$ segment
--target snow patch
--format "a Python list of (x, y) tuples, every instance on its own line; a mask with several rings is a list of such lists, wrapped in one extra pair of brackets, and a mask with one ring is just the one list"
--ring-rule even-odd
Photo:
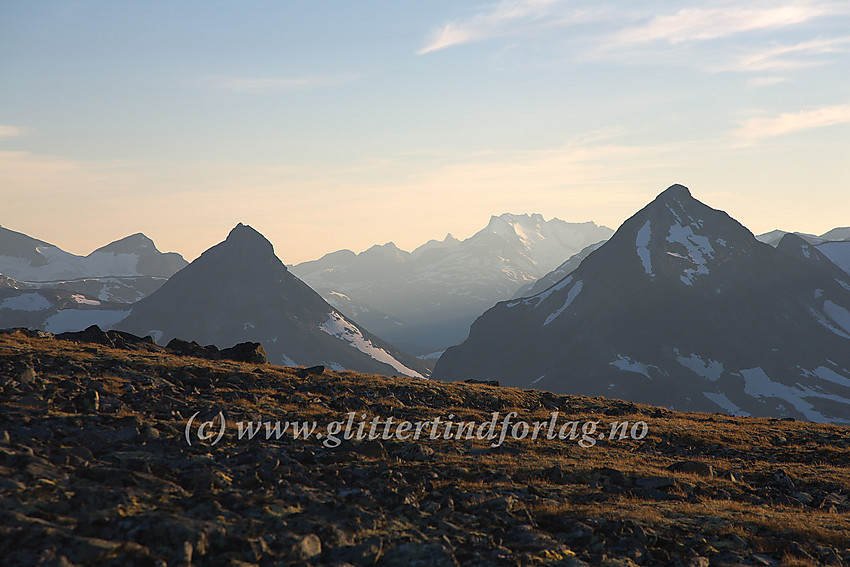
[(648, 372), (649, 367), (645, 364), (635, 361), (628, 357), (618, 354), (616, 359), (609, 364), (623, 371), (631, 372), (641, 374), (650, 379), (652, 378)]
[(299, 366), (295, 361), (285, 354), (283, 354), (281, 358), (281, 365), (283, 366), (294, 367)]
[(86, 298), (83, 294), (72, 294), (70, 298), (79, 304), (92, 305), (99, 305), (102, 303), (99, 301)]
[(683, 283), (687, 285), (692, 285), (695, 278), (699, 275), (705, 275), (709, 273), (707, 262), (713, 257), (714, 251), (708, 238), (694, 233), (692, 226), (683, 226), (677, 223), (671, 226), (666, 241), (679, 244), (687, 249), (688, 257), (696, 267), (685, 269), (683, 274), (680, 278)]
[(563, 313), (581, 291), (584, 283), (579, 279), (573, 286), (568, 293), (565, 303), (555, 312), (548, 316), (543, 325), (545, 326)]
[(703, 395), (708, 399), (733, 415), (740, 416), (748, 416), (751, 414), (744, 412), (737, 406), (725, 395), (721, 393), (707, 392), (703, 392)]
[(722, 363), (707, 358), (704, 360), (696, 354), (692, 354), (687, 357), (677, 356), (677, 362), (683, 366), (689, 369), (696, 374), (711, 381), (716, 381), (722, 376), (724, 369)]
[(153, 337), (155, 343), (159, 344), (159, 343), (162, 338), (164, 334), (163, 331), (159, 330), (152, 330), (148, 332), (148, 336), (149, 335)]
[(648, 219), (638, 232), (635, 243), (637, 248), (637, 252), (640, 258), (647, 275), (653, 276), (652, 270), (651, 255), (648, 246), (651, 236), (651, 225)]
[(831, 422), (838, 423), (850, 423), (850, 420), (830, 419), (814, 409), (813, 405), (804, 398), (815, 398), (826, 399), (850, 405), (850, 399), (815, 391), (810, 388), (799, 385), (792, 387), (773, 381), (768, 377), (762, 368), (758, 367), (739, 371), (745, 380), (744, 392), (748, 395), (757, 398), (778, 398), (788, 402), (798, 411), (802, 413), (809, 421), (827, 423)]
[(810, 313), (818, 322), (820, 324), (835, 334), (841, 337), (845, 338), (850, 339), (850, 335), (833, 326), (830, 322), (826, 315), (823, 314), (810, 307), (809, 310)]
[(405, 366), (386, 351), (373, 345), (369, 340), (365, 338), (359, 329), (344, 318), (341, 314), (332, 311), (328, 315), (328, 320), (319, 327), (323, 331), (348, 343), (352, 347), (362, 352), (371, 358), (389, 365), (399, 372), (408, 376), (422, 378), (421, 374)]
[(818, 378), (838, 384), (846, 387), (850, 387), (850, 379), (837, 373), (830, 369), (823, 366), (821, 366), (812, 371)]
[(531, 382), (530, 385), (533, 385), (539, 382), (544, 378), (545, 378), (545, 374), (539, 377)]
[(844, 330), (850, 333), (850, 311), (839, 305), (831, 301), (828, 300), (824, 302), (823, 308), (824, 313)]
[(11, 297), (0, 301), (0, 309), (9, 309), (19, 311), (35, 311), (47, 309), (51, 307), (51, 303), (41, 295), (37, 293), (27, 293)]

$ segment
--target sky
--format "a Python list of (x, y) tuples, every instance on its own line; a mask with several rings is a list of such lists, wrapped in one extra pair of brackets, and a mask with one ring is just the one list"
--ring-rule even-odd
[(616, 227), (672, 183), (686, 184), (697, 199), (727, 212), (757, 234), (777, 228), (819, 234), (850, 223), (850, 1), (695, 2), (534, 0), (490, 2), (426, 1), (292, 2), (0, 0), (0, 224), (82, 255), (135, 231), (147, 234), (162, 251), (177, 251), (191, 261), (242, 221), (266, 235), (285, 264), (306, 261), (345, 247), (356, 252), (391, 241), (406, 250), (450, 233), (464, 239), (484, 227), (492, 214), (527, 213)]

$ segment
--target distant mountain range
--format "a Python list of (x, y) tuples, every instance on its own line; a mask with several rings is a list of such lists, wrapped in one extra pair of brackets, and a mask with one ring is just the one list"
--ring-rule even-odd
[(174, 275), (159, 289), (133, 305), (129, 316), (114, 327), (142, 336), (152, 335), (158, 343), (165, 344), (175, 337), (203, 344), (228, 345), (249, 341), (262, 343), (269, 361), (276, 364), (309, 366), (321, 364), (337, 370), (345, 369), (389, 375), (424, 376), (428, 371), (421, 361), (392, 347), (341, 314), (289, 271), (274, 253), (272, 244), (250, 226), (239, 224), (231, 231), (226, 240), (209, 249), (189, 265)]
[(815, 247), (794, 234), (785, 234), (775, 248), (764, 244), (723, 211), (714, 210), (693, 198), (685, 187), (675, 184), (625, 222), (607, 242), (589, 254), (568, 276), (539, 294), (497, 304), (474, 322), (465, 343), (447, 350), (437, 362), (433, 377), (446, 380), (473, 378), (500, 379), (504, 385), (537, 388), (562, 393), (597, 395), (662, 405), (677, 409), (791, 417), (850, 424), (850, 277)]
[(160, 253), (153, 242), (140, 232), (99, 248), (87, 256), (78, 256), (67, 252), (54, 245), (5, 228), (0, 228), (0, 327), (24, 326), (56, 332), (75, 331), (93, 324), (108, 327), (127, 315), (130, 304), (155, 291), (173, 274), (188, 264), (178, 253)]
[(392, 243), (373, 247), (359, 254), (346, 249), (332, 253), (318, 260), (295, 265), (290, 270), (338, 308), (356, 319), (386, 340), (411, 352), (422, 353), (441, 350), (463, 340), (472, 321), (497, 301), (512, 297), (519, 287), (532, 283), (587, 246), (609, 237), (614, 231), (594, 223), (569, 223), (556, 219), (547, 221), (539, 214), (527, 215), (505, 214), (491, 217), (487, 227), (462, 242), (449, 234), (443, 241), (432, 240), (411, 252), (401, 250)]

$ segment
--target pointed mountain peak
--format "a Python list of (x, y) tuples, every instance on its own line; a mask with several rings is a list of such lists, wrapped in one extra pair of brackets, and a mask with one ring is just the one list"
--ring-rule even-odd
[(673, 184), (660, 194), (659, 193), (659, 197), (686, 198), (693, 198), (689, 190), (686, 186), (679, 184)]
[(223, 244), (239, 246), (241, 250), (263, 250), (269, 253), (274, 253), (272, 244), (260, 233), (255, 229), (249, 225), (239, 223), (231, 230)]

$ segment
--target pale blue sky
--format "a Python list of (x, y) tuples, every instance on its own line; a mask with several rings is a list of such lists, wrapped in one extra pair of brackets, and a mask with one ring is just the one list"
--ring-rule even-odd
[(757, 233), (775, 228), (820, 233), (850, 221), (850, 3), (821, 1), (759, 2), (613, 2), (609, 1), (425, 2), (32, 2), (0, 0), (0, 195), (4, 201), (0, 223), (80, 253), (135, 231), (146, 232), (164, 250), (179, 251), (190, 259), (222, 239), (236, 222), (247, 222), (268, 236), (285, 263), (307, 260), (340, 248), (361, 249), (391, 240), (408, 249), (450, 231), (463, 238), (485, 225), (490, 214), (536, 212), (570, 221), (592, 220), (615, 227), (670, 184), (684, 183), (705, 203), (725, 210)]

